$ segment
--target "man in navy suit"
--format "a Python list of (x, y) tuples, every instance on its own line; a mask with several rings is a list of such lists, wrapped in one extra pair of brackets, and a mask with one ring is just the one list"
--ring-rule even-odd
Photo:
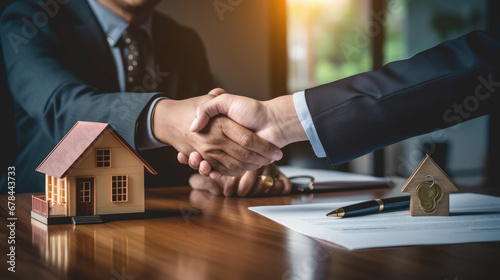
[[(175, 155), (174, 150), (166, 144), (186, 153), (201, 149), (206, 157), (212, 158), (214, 164), (229, 174), (257, 168), (272, 161), (270, 154), (279, 156), (280, 150), (227, 118), (217, 119), (205, 133), (196, 135), (187, 133), (196, 106), (213, 98), (207, 94), (214, 86), (202, 42), (195, 32), (154, 11), (155, 6), (160, 0), (84, 0), (80, 1), (58, 0), (28, 0), (13, 2), (2, 14), (0, 25), (2, 50), (7, 76), (8, 86), (14, 101), (18, 155), (15, 163), (17, 192), (44, 191), (44, 176), (34, 171), (51, 150), (78, 120), (109, 123), (127, 142), (138, 149), (160, 174), (154, 181), (150, 178), (147, 185), (178, 185), (187, 183), (188, 173), (171, 162)], [(141, 33), (141, 50), (149, 56), (135, 60), (136, 50), (130, 47), (126, 34), (132, 34), (132, 29)], [(127, 73), (137, 64), (126, 67), (129, 58), (133, 64), (140, 60), (145, 66), (142, 70), (141, 82), (130, 91), (128, 85), (135, 79)], [(3, 132), (9, 137), (14, 137), (14, 132)], [(230, 151), (223, 152), (224, 147), (233, 147)], [(2, 180), (1, 187), (4, 192), (6, 184)], [(237, 143), (247, 146), (243, 149)]]
[[(290, 95), (279, 97), (269, 101), (261, 102), (248, 98), (226, 94), (222, 89), (211, 93), (219, 96), (200, 107), (192, 127), (192, 132), (201, 129), (209, 118), (222, 113), (256, 132), (260, 136), (281, 147), (293, 142), (310, 140), (317, 157), (325, 157), (333, 164), (339, 164), (390, 144), (415, 136), (444, 128), (484, 115), (492, 113), (499, 107), (500, 93), (500, 29), (490, 32), (475, 31), (456, 39), (445, 42), (433, 48), (422, 52), (407, 60), (392, 62), (375, 71), (360, 74)], [(200, 168), (200, 173), (207, 176), (211, 166), (194, 152), (189, 161), (193, 168)], [(180, 155), (180, 162), (188, 163), (188, 155)], [(220, 177), (215, 171), (211, 176)]]

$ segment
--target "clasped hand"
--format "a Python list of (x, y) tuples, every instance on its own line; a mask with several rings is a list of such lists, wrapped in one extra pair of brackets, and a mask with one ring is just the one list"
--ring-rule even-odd
[[(307, 136), (299, 120), (294, 108), (292, 96), (288, 95), (279, 97), (271, 100), (262, 102), (250, 98), (228, 94), (223, 89), (214, 89), (208, 95), (215, 97), (209, 101), (198, 106), (196, 112), (196, 116), (190, 128), (192, 132), (203, 131), (209, 122), (211, 118), (220, 115), (226, 115), (232, 120), (254, 132), (260, 137), (280, 148), (290, 143), (300, 141), (307, 140)], [(190, 165), (193, 169), (198, 169), (201, 175), (217, 178), (226, 173), (220, 172), (220, 168), (211, 164), (204, 156), (196, 152), (189, 154), (180, 152), (178, 158), (179, 162)]]
[(215, 97), (212, 93), (203, 96), (182, 100), (163, 99), (158, 102), (153, 118), (153, 132), (158, 140), (171, 145), (179, 152), (186, 155), (195, 152), (204, 159), (205, 163), (224, 175), (242, 175), (245, 171), (257, 169), (281, 158), (282, 154), (279, 148), (258, 136), (250, 130), (238, 124), (225, 116), (219, 116), (203, 124), (207, 125), (197, 133), (192, 133), (189, 129), (197, 108)]

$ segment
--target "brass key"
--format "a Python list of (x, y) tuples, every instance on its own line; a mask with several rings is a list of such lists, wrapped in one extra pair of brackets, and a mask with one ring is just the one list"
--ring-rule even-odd
[(425, 177), (431, 177), (433, 181), (426, 181), (419, 184), (416, 189), (416, 194), (419, 200), (419, 205), (424, 212), (428, 214), (434, 214), (437, 209), (439, 201), (443, 198), (443, 190), (441, 186), (437, 184), (435, 180), (430, 174)]

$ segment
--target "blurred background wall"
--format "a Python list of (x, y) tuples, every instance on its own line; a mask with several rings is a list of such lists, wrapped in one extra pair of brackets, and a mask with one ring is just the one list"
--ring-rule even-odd
[[(163, 0), (156, 9), (170, 16), (180, 23), (193, 28), (199, 33), (205, 45), (212, 71), (219, 85), (228, 91), (241, 95), (250, 96), (262, 100), (287, 93), (285, 86), (286, 62), (285, 22), (278, 19), (285, 13), (273, 13), (277, 9), (285, 10), (285, 1), (249, 0)], [(283, 75), (280, 88), (275, 86), (278, 82), (273, 77), (273, 68), (278, 65), (272, 61), (282, 56), (282, 70), (274, 72)], [(281, 48), (282, 54), (275, 54), (273, 50), (279, 47)], [(277, 42), (278, 37), (282, 37), (281, 42)], [(283, 32), (276, 32), (281, 28)]]

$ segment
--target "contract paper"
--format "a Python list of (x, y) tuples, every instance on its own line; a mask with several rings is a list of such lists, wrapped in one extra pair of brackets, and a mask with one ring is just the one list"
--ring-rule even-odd
[(313, 204), (250, 207), (249, 209), (302, 234), (337, 244), (351, 250), (371, 248), (418, 245), (445, 244), (496, 241), (500, 241), (500, 198), (486, 195), (464, 193), (464, 194), (450, 194), (450, 216), (435, 216), (415, 217), (409, 216), (409, 210), (396, 211), (356, 217), (342, 218), (326, 217), (326, 213), (331, 211), (360, 201)]

